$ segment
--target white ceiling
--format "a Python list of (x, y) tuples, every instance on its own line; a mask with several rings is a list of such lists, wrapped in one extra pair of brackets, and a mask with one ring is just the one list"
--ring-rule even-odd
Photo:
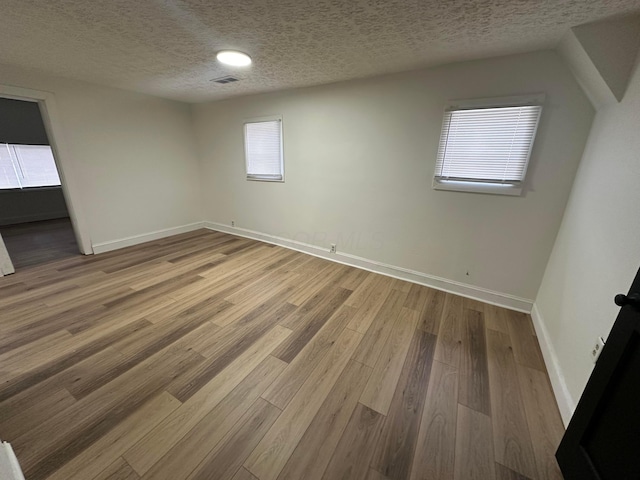
[[(197, 102), (244, 94), (327, 83), (458, 61), (555, 47), (570, 27), (614, 15), (640, 11), (640, 0), (247, 0), (0, 0), (2, 27), (0, 31), (0, 63), (25, 67), (56, 75), (143, 92), (177, 100)], [(228, 47), (248, 52), (255, 63), (247, 69), (225, 67), (215, 61), (215, 52)], [(213, 84), (210, 79), (228, 74), (240, 77), (240, 82), (224, 85)]]

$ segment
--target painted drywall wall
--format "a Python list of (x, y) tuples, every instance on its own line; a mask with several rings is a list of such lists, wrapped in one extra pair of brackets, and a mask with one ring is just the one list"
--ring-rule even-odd
[(172, 229), (201, 220), (200, 195), (198, 183), (198, 166), (189, 105), (137, 93), (52, 77), (8, 66), (1, 66), (0, 71), (0, 84), (49, 92), (53, 92), (68, 158), (62, 159), (73, 173), (79, 192), (73, 203), (79, 203), (87, 220), (92, 245), (106, 244), (130, 237)]
[(0, 143), (35, 145), (49, 145), (49, 142), (38, 104), (34, 102), (0, 98)]
[(621, 18), (617, 18), (581, 25), (572, 28), (572, 32), (582, 45), (585, 51), (615, 97), (620, 101), (623, 97), (632, 71), (634, 66), (640, 42), (640, 15), (634, 15)]
[(613, 93), (603, 78), (580, 42), (571, 29), (563, 38), (558, 47), (558, 51), (569, 67), (580, 85), (593, 104), (597, 111), (606, 104), (613, 103), (617, 101)]
[[(331, 243), (337, 243), (338, 251), (524, 299), (534, 299), (558, 229), (593, 116), (593, 107), (555, 51), (537, 53), (470, 62), (365, 80), (233, 99), (193, 106), (194, 120), (200, 151), (205, 220), (229, 225), (233, 219), (238, 227), (328, 248)], [(524, 94), (545, 93), (547, 97), (522, 197), (436, 191), (431, 188), (444, 105), (448, 100)], [(285, 170), (285, 183), (254, 182), (245, 180), (242, 124), (247, 118), (283, 114)]]
[(565, 382), (566, 396), (556, 393), (566, 421), (575, 407), (593, 367), (590, 357), (590, 351), (598, 336), (607, 337), (619, 309), (613, 303), (614, 294), (627, 291), (640, 264), (640, 217), (637, 212), (640, 201), (640, 135), (640, 70), (637, 63), (622, 103), (609, 104), (598, 111), (575, 181), (565, 215), (536, 300), (536, 308), (556, 360), (556, 365), (551, 365), (550, 374)]
[(617, 102), (623, 98), (628, 83), (634, 66), (640, 43), (640, 14), (628, 17), (618, 18), (577, 26), (568, 31), (558, 46), (558, 50), (560, 54), (570, 67), (577, 80), (597, 110), (609, 103)]
[(7, 225), (51, 219), (64, 218), (69, 216), (63, 193), (61, 188), (53, 187), (48, 188), (0, 190), (0, 225)]

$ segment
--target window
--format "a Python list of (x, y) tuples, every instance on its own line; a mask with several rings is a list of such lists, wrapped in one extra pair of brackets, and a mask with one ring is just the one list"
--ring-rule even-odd
[(282, 117), (270, 117), (250, 121), (244, 124), (245, 154), (247, 179), (251, 180), (274, 181), (284, 181), (282, 129)]
[(437, 189), (519, 195), (526, 173), (544, 99), (543, 94), (532, 97), (523, 97), (467, 101), (449, 105), (445, 111), (436, 163), (433, 187)]
[(6, 144), (0, 144), (0, 189), (12, 189), (61, 185), (51, 148), (46, 145), (18, 145)]

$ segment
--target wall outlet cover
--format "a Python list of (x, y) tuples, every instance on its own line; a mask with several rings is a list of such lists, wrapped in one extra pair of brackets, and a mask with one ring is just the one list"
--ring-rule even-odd
[(594, 363), (596, 363), (604, 347), (605, 343), (603, 337), (598, 337), (592, 349), (591, 354), (592, 359)]

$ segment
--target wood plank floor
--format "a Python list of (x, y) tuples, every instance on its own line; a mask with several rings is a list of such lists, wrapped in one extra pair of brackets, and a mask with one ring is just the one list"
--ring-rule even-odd
[(26, 267), (47, 263), (51, 261), (67, 258), (79, 255), (79, 250), (75, 238), (70, 218), (34, 222), (7, 226), (0, 226), (0, 232), (14, 267), (18, 272)]
[(564, 432), (529, 316), (247, 239), (203, 230), (96, 256), (76, 256), (31, 267), (0, 280), (0, 438), (11, 442), (28, 480), (183, 479), (277, 480), (292, 479), (561, 479), (553, 454)]

